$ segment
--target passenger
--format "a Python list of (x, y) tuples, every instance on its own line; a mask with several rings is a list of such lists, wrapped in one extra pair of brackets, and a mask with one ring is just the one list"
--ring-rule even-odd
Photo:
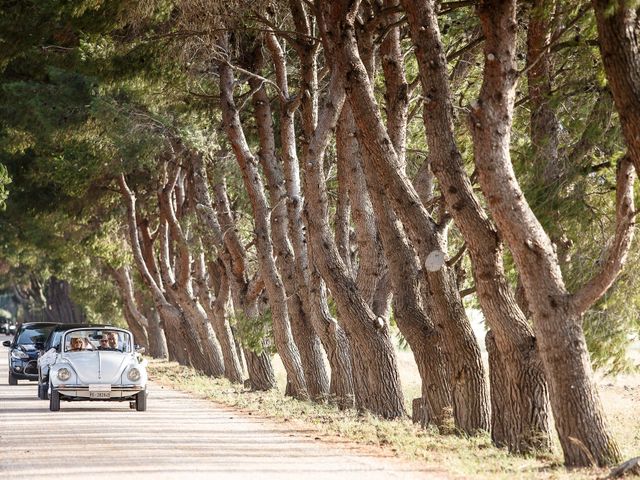
[(70, 343), (70, 351), (83, 351), (84, 349), (84, 343), (81, 337), (72, 337)]

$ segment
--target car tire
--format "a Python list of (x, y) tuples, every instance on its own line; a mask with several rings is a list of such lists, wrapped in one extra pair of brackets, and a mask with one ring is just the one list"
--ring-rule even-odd
[(18, 383), (18, 381), (16, 377), (10, 372), (9, 371), (8, 380), (9, 385), (17, 385)]
[(142, 391), (136, 395), (135, 405), (136, 409), (136, 411), (146, 411), (147, 401), (147, 394), (146, 390)]
[(48, 394), (48, 386), (49, 385), (45, 384), (38, 383), (38, 398), (42, 400), (47, 400), (49, 399)]
[(49, 407), (50, 411), (59, 411), (60, 409), (60, 395), (58, 391), (54, 389), (52, 389), (51, 394), (49, 399), (50, 403)]

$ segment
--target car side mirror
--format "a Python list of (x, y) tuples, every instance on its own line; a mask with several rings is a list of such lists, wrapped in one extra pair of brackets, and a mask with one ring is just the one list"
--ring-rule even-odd
[(10, 347), (11, 346), (11, 342), (10, 340), (6, 340), (2, 342), (2, 345), (6, 347)]
[(135, 348), (135, 352), (138, 353), (142, 354), (145, 353), (146, 350), (145, 347), (141, 346), (136, 344), (134, 347)]

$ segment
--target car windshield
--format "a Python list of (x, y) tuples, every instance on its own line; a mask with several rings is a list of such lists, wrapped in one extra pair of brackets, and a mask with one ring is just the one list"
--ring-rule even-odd
[(131, 352), (131, 335), (127, 332), (119, 330), (103, 329), (88, 329), (74, 330), (67, 333), (64, 340), (64, 352), (92, 351), (108, 351)]
[(44, 343), (52, 329), (53, 329), (55, 325), (51, 325), (49, 326), (26, 326), (20, 333), (17, 339), (16, 343), (22, 345), (30, 344), (34, 344), (40, 342)]

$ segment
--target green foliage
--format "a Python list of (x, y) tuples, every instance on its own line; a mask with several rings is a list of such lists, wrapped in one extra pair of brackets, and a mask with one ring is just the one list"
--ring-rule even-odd
[(231, 320), (231, 324), (236, 326), (237, 337), (245, 348), (258, 354), (263, 353), (266, 349), (268, 354), (276, 354), (275, 343), (273, 339), (272, 323), (271, 312), (268, 310), (256, 318), (251, 318), (241, 314), (236, 314)]
[(0, 210), (2, 210), (6, 207), (5, 202), (8, 196), (7, 186), (11, 183), (11, 179), (8, 173), (7, 167), (0, 162)]

